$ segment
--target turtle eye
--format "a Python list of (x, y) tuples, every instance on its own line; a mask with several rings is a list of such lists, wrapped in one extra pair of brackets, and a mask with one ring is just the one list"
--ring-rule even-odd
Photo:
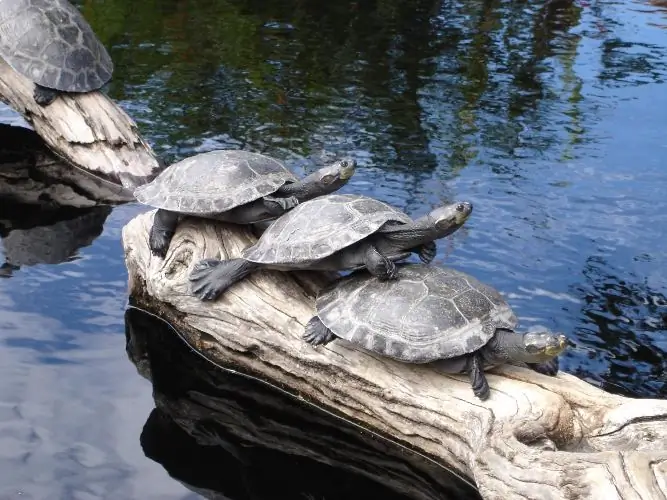
[(329, 174), (322, 176), (321, 181), (326, 184), (327, 184), (331, 183), (334, 179), (334, 176), (330, 174)]

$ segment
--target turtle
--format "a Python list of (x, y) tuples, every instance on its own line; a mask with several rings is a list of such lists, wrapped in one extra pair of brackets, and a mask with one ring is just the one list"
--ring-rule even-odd
[(391, 281), (383, 281), (367, 273), (352, 274), (336, 280), (321, 290), (316, 299), (316, 313), (306, 324), (303, 339), (312, 346), (325, 345), (339, 337), (370, 351), (407, 363), (427, 363), (435, 369), (448, 373), (468, 373), (474, 395), (484, 401), (491, 394), (484, 370), (502, 364), (524, 364), (539, 373), (555, 376), (559, 369), (558, 355), (567, 347), (569, 340), (564, 334), (547, 331), (516, 332), (518, 320), (511, 308), (498, 291), (463, 272), (452, 268), (410, 263), (399, 265), (399, 279)]
[(164, 258), (179, 221), (185, 215), (214, 219), (239, 224), (252, 224), (276, 218), (299, 204), (312, 198), (338, 190), (349, 181), (356, 169), (356, 162), (351, 158), (344, 158), (314, 172), (300, 180), (281, 162), (267, 155), (243, 150), (223, 149), (198, 154), (184, 159), (169, 166), (150, 182), (137, 187), (133, 193), (138, 201), (158, 209), (154, 216), (154, 221), (150, 231), (149, 243), (151, 251), (154, 255)]
[(0, 55), (14, 70), (34, 83), (33, 99), (41, 106), (48, 106), (61, 92), (84, 93), (99, 89), (110, 80), (114, 69), (112, 60), (103, 44), (99, 41), (89, 24), (76, 7), (66, 0), (0, 0)]
[(396, 268), (394, 262), (406, 259), (414, 251), (424, 263), (431, 263), (437, 252), (435, 240), (452, 234), (464, 224), (472, 212), (472, 202), (461, 201), (438, 207), (414, 221), (405, 213), (382, 201), (360, 194), (342, 194), (336, 193), (319, 197), (301, 204), (275, 221), (261, 236), (255, 244), (243, 250), (239, 258), (222, 261), (217, 259), (203, 259), (193, 266), (189, 276), (191, 293), (202, 300), (214, 300), (229, 287), (255, 270), (262, 268), (281, 270), (355, 271), (365, 269), (381, 279), (390, 280), (395, 278)]

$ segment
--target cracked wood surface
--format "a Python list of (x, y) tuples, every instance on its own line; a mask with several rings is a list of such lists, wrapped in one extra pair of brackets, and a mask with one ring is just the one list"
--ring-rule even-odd
[(97, 91), (81, 94), (60, 95), (53, 103), (45, 107), (39, 106), (32, 97), (34, 86), (32, 82), (12, 69), (5, 61), (0, 58), (0, 99), (23, 116), (26, 120), (43, 139), (54, 153), (73, 166), (107, 180), (131, 189), (153, 178), (161, 169), (152, 149), (140, 135), (136, 123), (104, 93)]
[(122, 237), (129, 278), (129, 292), (142, 304), (174, 324), (198, 350), (219, 363), (259, 377), (296, 395), (443, 463), (473, 480), (485, 499), (613, 499), (652, 500), (667, 498), (667, 401), (627, 398), (607, 393), (567, 373), (550, 378), (521, 367), (507, 366), (487, 372), (492, 396), (483, 403), (473, 396), (467, 376), (436, 373), (424, 366), (405, 364), (369, 353), (341, 340), (315, 349), (299, 338), (314, 309), (314, 293), (328, 281), (322, 273), (261, 271), (236, 284), (215, 302), (203, 303), (189, 295), (187, 276), (193, 264), (202, 258), (237, 257), (242, 249), (257, 240), (249, 230), (218, 222), (188, 219), (180, 224), (165, 260), (152, 256), (148, 248), (148, 234), (154, 210), (135, 217), (124, 227)]

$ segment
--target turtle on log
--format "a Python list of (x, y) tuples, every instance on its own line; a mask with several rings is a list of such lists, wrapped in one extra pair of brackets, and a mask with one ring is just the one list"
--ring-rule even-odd
[(356, 162), (350, 158), (345, 158), (314, 172), (300, 180), (281, 162), (267, 155), (241, 150), (217, 150), (192, 156), (171, 165), (150, 182), (135, 189), (134, 194), (139, 202), (157, 208), (149, 238), (150, 249), (154, 255), (164, 258), (181, 216), (193, 216), (218, 220), (239, 224), (252, 224), (274, 219), (301, 203), (321, 195), (336, 191), (346, 184), (355, 172)]
[(540, 374), (556, 376), (559, 366), (557, 356), (565, 349), (569, 341), (565, 335), (543, 331), (515, 332), (518, 321), (510, 306), (496, 290), (469, 275), (455, 269), (419, 264), (399, 265), (399, 278), (393, 281), (382, 281), (367, 273), (357, 273), (338, 279), (320, 291), (316, 300), (316, 315), (312, 317), (305, 327), (304, 340), (314, 346), (323, 345), (340, 338), (379, 354), (407, 363), (428, 363), (435, 369), (450, 373), (468, 373), (474, 394), (484, 401), (491, 393), (483, 370), (506, 363), (524, 364)]
[(98, 39), (88, 23), (76, 7), (66, 0), (0, 0), (0, 55), (15, 71), (35, 83), (33, 98), (41, 107), (52, 103), (61, 92), (84, 93), (99, 89), (110, 80), (113, 70), (113, 62), (106, 49)]
[(414, 221), (405, 213), (384, 202), (360, 194), (331, 194), (316, 198), (301, 204), (275, 221), (261, 236), (257, 242), (243, 251), (240, 258), (223, 261), (216, 259), (204, 259), (195, 264), (190, 274), (191, 292), (202, 300), (213, 300), (230, 286), (257, 269), (341, 271), (355, 271), (365, 268), (380, 279), (394, 279), (397, 275), (395, 261), (403, 260), (415, 252), (424, 263), (432, 262), (437, 252), (435, 240), (448, 236), (461, 228), (472, 212), (472, 203), (458, 202), (439, 207)]

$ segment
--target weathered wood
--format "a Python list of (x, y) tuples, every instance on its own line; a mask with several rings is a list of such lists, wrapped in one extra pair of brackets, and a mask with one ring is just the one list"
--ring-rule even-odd
[[(470, 499), (478, 498), (474, 487), (458, 479), (434, 462), (362, 432), (355, 426), (325, 414), (260, 382), (222, 370), (191, 351), (165, 321), (130, 307), (126, 312), (126, 341), (128, 355), (141, 375), (152, 382), (156, 407), (163, 417), (151, 425), (164, 426), (164, 417), (168, 417), (204, 448), (217, 447), (246, 469), (251, 478), (256, 456), (264, 451), (275, 451), (284, 454), (285, 461), (273, 454), (269, 455), (280, 460), (279, 469), (290, 476), (286, 482), (301, 482), (301, 492), (307, 480), (302, 469), (313, 461), (347, 472), (346, 479), (350, 479), (349, 473), (365, 477), (404, 497), (417, 500)], [(141, 442), (144, 448), (164, 448), (163, 444), (150, 443), (169, 441), (161, 438), (159, 429), (150, 429), (147, 434), (159, 434)], [(298, 498), (283, 491), (274, 491), (270, 498)], [(323, 481), (319, 491), (326, 497), (327, 482)], [(165, 431), (173, 437), (174, 431), (169, 425)], [(251, 487), (255, 481), (249, 480), (242, 487)], [(214, 473), (218, 476), (220, 468), (229, 469), (221, 464)], [(178, 471), (172, 469), (169, 473), (178, 477)], [(229, 477), (226, 483), (233, 482), (235, 478)], [(169, 455), (167, 449), (161, 455)], [(259, 494), (255, 498), (267, 498)], [(145, 427), (142, 437), (148, 432)], [(202, 455), (193, 450), (193, 455)]]
[(161, 168), (151, 148), (140, 135), (134, 121), (118, 106), (102, 92), (98, 91), (81, 94), (62, 95), (46, 107), (39, 106), (32, 97), (34, 86), (32, 82), (12, 69), (4, 60), (0, 59), (0, 99), (22, 115), (55, 153), (73, 166), (129, 188), (134, 188), (155, 176)]
[(426, 367), (399, 363), (364, 351), (339, 340), (316, 350), (300, 339), (305, 324), (313, 314), (313, 292), (326, 281), (321, 274), (260, 271), (232, 287), (214, 303), (203, 303), (189, 295), (187, 276), (192, 265), (201, 258), (237, 256), (242, 248), (256, 241), (249, 231), (220, 223), (190, 219), (180, 225), (164, 261), (149, 254), (148, 233), (154, 211), (137, 216), (124, 227), (122, 236), (129, 277), (129, 291), (144, 307), (151, 308), (177, 326), (199, 350), (217, 362), (250, 373), (378, 433), (383, 434), (474, 479), (484, 499), (638, 499), (653, 500), (667, 497), (667, 401), (631, 399), (609, 394), (573, 376), (563, 373), (553, 379), (519, 367), (506, 366), (488, 374), (492, 397), (483, 403), (473, 396), (467, 377), (435, 373)]
[(114, 204), (128, 202), (134, 200), (132, 190), (98, 177), (67, 164), (53, 154), (37, 133), (27, 128), (0, 124), (0, 200), (9, 200), (13, 203), (36, 204), (43, 205), (50, 202), (61, 206), (78, 207), (90, 207), (105, 203)]

